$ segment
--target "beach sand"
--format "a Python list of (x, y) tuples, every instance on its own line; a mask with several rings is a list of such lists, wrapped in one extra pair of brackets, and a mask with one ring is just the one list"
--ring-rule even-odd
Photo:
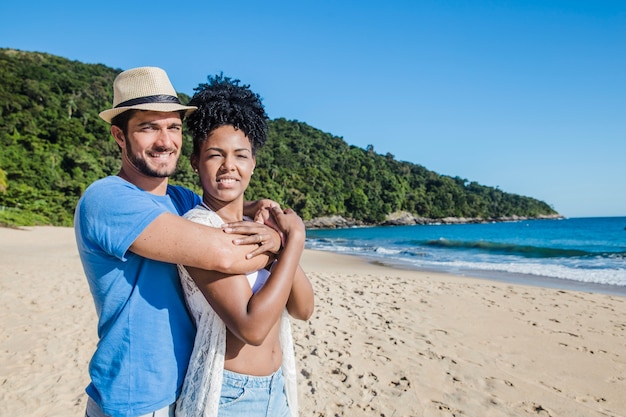
[[(316, 291), (316, 311), (308, 322), (293, 322), (298, 371), (301, 416), (560, 416), (565, 417), (626, 416), (626, 297), (526, 286), (427, 272), (398, 270), (368, 263), (362, 259), (306, 250), (302, 262)], [(77, 254), (72, 228), (38, 227), (21, 230), (0, 228), (0, 296), (2, 333), (0, 339), (0, 416), (83, 416), (86, 401), (87, 365), (97, 340), (95, 311)]]

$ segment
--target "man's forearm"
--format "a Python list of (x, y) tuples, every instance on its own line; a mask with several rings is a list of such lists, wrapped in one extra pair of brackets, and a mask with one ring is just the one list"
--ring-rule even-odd
[(269, 261), (269, 255), (261, 253), (251, 258), (247, 256), (257, 245), (236, 245), (231, 242), (240, 236), (226, 233), (221, 229), (199, 224), (170, 213), (165, 213), (157, 217), (150, 225), (149, 224), (130, 247), (131, 251), (141, 256), (152, 259), (175, 264), (180, 264), (208, 270), (213, 270), (231, 274), (243, 274), (262, 269)]

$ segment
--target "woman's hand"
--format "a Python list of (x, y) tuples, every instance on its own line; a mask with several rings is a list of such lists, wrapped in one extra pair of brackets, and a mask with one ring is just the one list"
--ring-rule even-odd
[(275, 206), (279, 207), (280, 205), (272, 200), (268, 199), (261, 199), (256, 201), (248, 201), (244, 202), (244, 215), (248, 217), (252, 218), (256, 221), (262, 223), (266, 223), (263, 221), (269, 217), (269, 208)]
[(278, 229), (286, 238), (288, 240), (295, 238), (300, 239), (303, 244), (306, 236), (306, 230), (302, 219), (291, 209), (281, 210), (280, 207), (272, 207), (269, 209), (272, 218)]

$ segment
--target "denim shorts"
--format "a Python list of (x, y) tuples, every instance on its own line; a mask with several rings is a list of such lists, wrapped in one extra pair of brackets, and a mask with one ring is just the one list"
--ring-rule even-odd
[(273, 417), (290, 417), (290, 412), (288, 407), (282, 371), (280, 369), (271, 375), (267, 376), (255, 376), (245, 375), (226, 370), (223, 371), (223, 381), (218, 413), (218, 417), (258, 417), (262, 416)]

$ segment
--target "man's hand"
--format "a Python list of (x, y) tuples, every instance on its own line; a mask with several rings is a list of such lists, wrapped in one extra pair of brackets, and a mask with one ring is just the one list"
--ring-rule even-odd
[(224, 232), (236, 234), (245, 235), (245, 237), (237, 238), (232, 241), (236, 245), (242, 245), (255, 244), (259, 246), (245, 256), (249, 259), (263, 253), (270, 252), (268, 253), (279, 254), (281, 247), (281, 237), (277, 231), (266, 225), (258, 222), (243, 221), (225, 224), (222, 227)]

